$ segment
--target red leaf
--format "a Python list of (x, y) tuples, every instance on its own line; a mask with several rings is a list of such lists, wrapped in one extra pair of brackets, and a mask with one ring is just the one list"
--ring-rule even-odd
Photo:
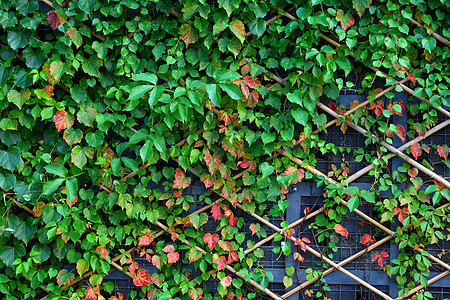
[(229, 276), (224, 277), (220, 282), (224, 288), (226, 288), (231, 285), (232, 280), (231, 276), (227, 275)]
[(129, 272), (134, 273), (139, 267), (138, 263), (137, 262), (133, 262), (129, 267), (128, 270)]
[(215, 184), (215, 178), (209, 174), (204, 174), (200, 176), (200, 180), (202, 181), (207, 189), (211, 187)]
[(139, 245), (145, 246), (150, 244), (153, 240), (154, 239), (153, 235), (146, 235), (141, 237), (140, 237), (139, 241)]
[(174, 252), (174, 246), (172, 245), (169, 245), (165, 246), (162, 250), (166, 253), (170, 253)]
[(237, 223), (237, 221), (234, 215), (235, 214), (231, 214), (229, 220), (229, 225), (232, 225), (230, 226), (235, 227)]
[(241, 293), (237, 295), (238, 300), (243, 300), (244, 298), (243, 293), (242, 295)]
[(218, 169), (221, 163), (220, 157), (218, 155), (214, 155), (214, 157), (210, 154), (209, 153), (205, 155), (204, 159), (206, 163), (209, 168), (209, 172), (212, 174)]
[(381, 267), (383, 267), (385, 260), (384, 262), (384, 258), (380, 257), (379, 257), (378, 261), (378, 265)]
[(76, 203), (78, 199), (78, 195), (76, 195), (74, 199), (71, 201), (70, 201), (68, 197), (66, 200), (66, 202), (69, 207), (71, 207)]
[(96, 249), (97, 253), (101, 255), (103, 258), (108, 259), (109, 257), (109, 252), (106, 248), (102, 246), (98, 246)]
[(294, 255), (294, 259), (299, 260), (297, 261), (303, 262), (304, 260), (303, 256), (301, 255), (297, 252), (295, 252)]
[(257, 229), (256, 230), (256, 225), (252, 223), (250, 226), (250, 230), (251, 230), (253, 236), (255, 234)]
[(354, 20), (351, 14), (344, 14), (344, 12), (343, 10), (339, 10), (337, 11), (336, 20), (341, 22), (341, 27), (344, 31), (345, 30), (354, 24)]
[(372, 240), (372, 236), (368, 234), (366, 234), (361, 238), (360, 242), (361, 244), (366, 245)]
[(118, 297), (114, 296), (113, 296), (108, 300), (123, 300), (124, 298), (123, 294), (118, 292), (117, 295), (118, 293)]
[(416, 159), (422, 154), (422, 150), (419, 144), (417, 143), (416, 143), (411, 146), (411, 152)]
[(174, 253), (169, 253), (168, 256), (168, 263), (174, 263), (178, 261), (179, 259), (179, 253), (177, 252), (172, 252)]
[(255, 102), (258, 103), (259, 99), (259, 94), (255, 91), (254, 90), (251, 94)]
[(89, 300), (96, 300), (97, 298), (97, 294), (94, 290), (94, 288), (87, 288), (85, 292), (85, 298)]
[(151, 283), (151, 279), (148, 273), (145, 269), (139, 269), (136, 274), (133, 278), (133, 282), (135, 286), (140, 286), (147, 285)]
[(151, 282), (152, 282), (159, 287), (160, 287), (164, 280), (164, 275), (161, 273), (157, 274), (159, 273), (153, 273), (151, 277), (150, 278)]
[(199, 300), (201, 297), (203, 293), (202, 289), (200, 288), (194, 289), (196, 288), (192, 288), (189, 292), (189, 296), (190, 296), (192, 300)]
[(440, 156), (445, 159), (447, 159), (450, 149), (447, 145), (438, 145), (437, 147), (437, 151), (439, 155)]
[(372, 2), (372, 0), (353, 0), (353, 6), (354, 8), (357, 12), (361, 18), (364, 13), (365, 8), (369, 8)]
[(410, 177), (415, 178), (418, 174), (418, 169), (416, 168), (412, 168), (408, 170), (408, 174)]
[(69, 116), (64, 110), (60, 110), (56, 112), (53, 117), (53, 120), (58, 131), (68, 128), (72, 126), (74, 122), (74, 118)]
[(381, 256), (386, 258), (389, 257), (388, 253), (386, 252), (381, 252), (380, 255)]
[(53, 88), (54, 90), (54, 87), (50, 85), (46, 86), (43, 90), (50, 98), (54, 95)]
[(224, 121), (226, 127), (227, 126), (230, 124), (231, 124), (231, 119), (230, 115), (226, 112), (222, 110), (222, 111), (219, 112), (218, 116), (220, 120)]
[(228, 300), (233, 300), (235, 296), (234, 292), (231, 292), (228, 296)]
[(220, 208), (218, 204), (213, 204), (211, 211), (212, 211), (212, 215), (214, 219), (214, 220), (218, 221), (216, 220), (221, 216), (221, 212)]
[(218, 243), (221, 248), (226, 251), (229, 252), (232, 250), (232, 247), (230, 242), (228, 242), (220, 240)]
[(333, 229), (334, 229), (336, 233), (341, 234), (343, 236), (348, 237), (348, 233), (346, 229), (341, 225), (340, 224), (336, 224)]
[(243, 77), (242, 82), (249, 87), (253, 89), (256, 86), (261, 86), (261, 83), (255, 78), (257, 77), (252, 77), (248, 75), (247, 75)]
[(411, 82), (413, 82), (414, 85), (417, 81), (416, 77), (411, 73), (410, 72), (406, 72), (406, 75), (410, 78)]
[(404, 126), (399, 125), (396, 125), (397, 131), (395, 132), (399, 138), (403, 141), (404, 141), (406, 136), (405, 131), (403, 127)]
[(228, 262), (229, 263), (231, 263), (237, 260), (238, 258), (238, 256), (236, 252), (234, 251), (233, 251), (229, 253)]
[(206, 233), (204, 236), (204, 243), (208, 245), (209, 249), (212, 250), (214, 249), (215, 245), (219, 240), (219, 236), (216, 234)]
[(55, 10), (52, 10), (47, 13), (47, 20), (51, 29), (56, 30), (61, 23), (61, 19), (59, 15), (57, 14), (56, 14)]
[(218, 266), (217, 270), (219, 270), (219, 271), (225, 267), (227, 263), (227, 260), (225, 256), (220, 256), (217, 261), (213, 261), (215, 264), (216, 262)]
[(191, 179), (190, 177), (186, 177), (185, 172), (179, 169), (178, 168), (174, 175), (175, 179), (173, 183), (173, 188), (176, 189), (181, 188), (183, 189), (190, 185), (191, 181)]

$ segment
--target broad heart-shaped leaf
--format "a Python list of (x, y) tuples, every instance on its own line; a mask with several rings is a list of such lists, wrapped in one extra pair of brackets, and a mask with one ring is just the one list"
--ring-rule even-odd
[(82, 63), (82, 67), (84, 71), (85, 72), (92, 76), (98, 77), (99, 75), (99, 67), (103, 65), (103, 60), (100, 59), (96, 56), (92, 55), (88, 60), (86, 60)]
[(447, 159), (448, 155), (450, 151), (450, 150), (449, 146), (445, 145), (438, 145), (437, 147), (437, 151), (439, 155), (440, 156), (445, 159)]
[(11, 89), (7, 95), (8, 101), (14, 103), (20, 110), (22, 107), (30, 97), (31, 96), (31, 92), (27, 89), (22, 90), (20, 93), (17, 91), (13, 89)]
[(7, 151), (1, 150), (0, 151), (0, 166), (12, 172), (13, 172), (16, 167), (20, 164), (21, 158), (21, 154), (19, 148), (15, 146), (11, 146), (13, 147), (9, 147)]
[(235, 20), (230, 23), (230, 29), (233, 33), (240, 41), (242, 44), (245, 40), (246, 34), (244, 25), (241, 21), (237, 20)]
[(96, 252), (100, 255), (101, 255), (101, 257), (107, 260), (109, 259), (109, 251), (103, 246), (99, 246), (96, 248)]
[(1, 188), (7, 191), (13, 188), (16, 182), (16, 178), (14, 174), (6, 172), (5, 174), (0, 173), (0, 188)]
[(63, 269), (58, 273), (57, 278), (57, 282), (59, 286), (66, 285), (72, 282), (75, 278), (75, 274), (69, 272), (65, 269)]
[(79, 275), (81, 276), (89, 270), (89, 262), (83, 259), (81, 259), (77, 261), (76, 268)]
[(47, 20), (51, 29), (56, 30), (61, 23), (61, 20), (58, 14), (56, 14), (55, 10), (52, 10), (47, 13)]
[(77, 116), (77, 120), (85, 125), (89, 127), (93, 127), (93, 123), (95, 120), (95, 118), (98, 113), (96, 109), (92, 107), (88, 107), (86, 108), (82, 108), (78, 111)]
[(147, 92), (153, 89), (155, 87), (152, 85), (139, 85), (134, 87), (133, 87), (129, 95), (128, 101), (129, 100), (135, 100), (141, 98)]
[(27, 245), (27, 244), (34, 235), (35, 234), (37, 230), (35, 226), (32, 226), (26, 223), (21, 221), (14, 234), (14, 236), (21, 240)]
[(193, 247), (188, 253), (188, 258), (190, 263), (191, 263), (200, 259), (202, 255), (202, 253), (195, 247)]
[(180, 39), (185, 43), (186, 47), (187, 47), (189, 44), (194, 43), (197, 41), (197, 34), (194, 28), (188, 23), (186, 23), (182, 25), (179, 32), (180, 32)]
[(71, 154), (71, 162), (76, 166), (81, 169), (87, 162), (87, 157), (92, 158), (93, 156), (93, 150), (89, 149), (88, 147), (82, 148), (80, 147), (82, 146), (77, 145), (72, 149)]
[(209, 249), (212, 250), (214, 249), (215, 245), (219, 240), (219, 238), (218, 234), (216, 234), (206, 233), (204, 236), (204, 243), (208, 245)]
[(343, 10), (339, 10), (337, 11), (336, 20), (341, 22), (341, 27), (344, 31), (345, 30), (354, 24), (354, 20), (351, 14), (344, 14), (344, 12)]
[(78, 49), (81, 46), (82, 42), (82, 37), (80, 33), (76, 30), (72, 28), (68, 28), (65, 34), (66, 37), (68, 35), (73, 43), (75, 44)]
[(165, 246), (163, 249), (162, 248), (163, 252), (167, 253), (171, 253), (175, 251), (175, 249), (173, 245), (169, 245)]
[(170, 253), (166, 256), (168, 256), (168, 263), (176, 263), (179, 259), (179, 253), (177, 252), (172, 252), (174, 253)]
[(74, 122), (74, 119), (72, 115), (63, 110), (60, 110), (56, 112), (53, 117), (53, 120), (58, 131), (68, 128), (72, 126)]
[(259, 167), (260, 171), (261, 171), (262, 175), (263, 178), (267, 177), (273, 173), (275, 169), (274, 168), (274, 167), (267, 162), (263, 162)]
[(85, 298), (88, 300), (96, 300), (98, 296), (94, 288), (90, 287), (91, 288), (87, 288), (85, 292)]
[(83, 137), (83, 134), (81, 130), (77, 128), (77, 129), (72, 128), (74, 127), (70, 127), (66, 129), (65, 130), (63, 136), (64, 139), (69, 146), (71, 146), (75, 144), (80, 143)]
[(228, 15), (228, 18), (234, 10), (238, 8), (240, 4), (240, 0), (218, 0), (219, 6), (220, 8), (224, 8)]
[(411, 146), (411, 152), (415, 158), (416, 160), (422, 153), (422, 147), (421, 149), (420, 144), (416, 143)]
[(227, 260), (225, 256), (221, 256), (216, 260), (212, 262), (215, 263), (219, 266), (217, 266), (217, 270), (219, 270), (219, 271), (223, 269), (227, 264)]
[(286, 289), (290, 287), (293, 283), (293, 279), (291, 277), (285, 276), (284, 275), (283, 282), (284, 286), (285, 284)]
[(203, 290), (200, 288), (193, 288), (189, 290), (189, 295), (192, 300), (197, 300), (201, 299), (202, 293), (203, 295)]
[(190, 223), (197, 229), (198, 229), (208, 221), (208, 217), (206, 213), (202, 213), (200, 214), (192, 214), (190, 217)]
[(372, 2), (372, 0), (353, 0), (353, 6), (354, 8), (357, 12), (360, 17), (364, 14), (365, 8), (369, 8)]
[(222, 279), (220, 282), (224, 288), (226, 288), (231, 285), (232, 279), (230, 275), (227, 276), (223, 278)]
[(14, 247), (6, 246), (0, 249), (0, 258), (6, 266), (10, 267), (13, 266), (13, 262), (18, 258), (22, 258), (26, 253), (26, 249), (24, 245), (17, 243)]
[(133, 282), (135, 286), (140, 286), (147, 285), (151, 283), (151, 279), (148, 273), (145, 269), (139, 269), (133, 279)]
[(205, 161), (209, 169), (209, 172), (212, 174), (218, 169), (221, 164), (221, 161), (219, 156), (215, 154), (213, 157), (210, 153), (207, 153), (204, 158)]
[(309, 115), (307, 111), (303, 108), (298, 108), (296, 109), (292, 109), (291, 112), (293, 117), (296, 122), (304, 126), (307, 122), (309, 118)]
[(182, 188), (183, 189), (189, 186), (191, 182), (191, 178), (186, 176), (184, 171), (183, 171), (179, 169), (175, 172), (174, 178), (175, 176), (175, 179), (173, 183), (173, 188), (176, 189)]

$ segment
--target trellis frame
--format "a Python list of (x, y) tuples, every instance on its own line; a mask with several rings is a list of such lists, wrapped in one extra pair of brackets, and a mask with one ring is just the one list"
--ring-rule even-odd
[[(393, 299), (373, 286), (349, 272), (343, 266), (347, 263), (375, 249), (391, 239), (395, 233), (377, 221), (357, 209), (353, 210), (370, 223), (380, 229), (388, 235), (374, 244), (338, 263), (323, 256), (311, 247), (307, 247), (307, 250), (320, 259), (329, 263), (332, 267), (324, 271), (322, 277), (336, 270), (340, 271), (379, 295), (387, 299)], [(401, 152), (413, 144), (423, 140), (442, 129), (450, 124), (449, 119), (427, 131), (424, 136), (420, 136), (396, 148), (384, 142), (379, 143), (391, 152), (385, 158), (390, 159), (396, 155), (447, 187), (450, 188), (450, 183), (415, 160)], [(259, 241), (251, 248), (246, 250), (245, 255), (273, 239), (279, 232), (295, 243), (294, 237), (288, 237), (283, 229), (279, 228), (270, 222), (255, 214), (249, 214), (263, 224), (273, 229), (275, 233), (268, 237)], [(275, 299), (283, 299), (308, 286), (321, 277), (316, 277), (299, 285), (295, 288), (281, 296), (261, 287), (257, 282), (249, 281), (251, 285)], [(304, 166), (301, 160), (292, 156), (282, 149), (277, 149), (275, 154), (287, 157), (294, 163), (314, 174), (323, 178), (331, 183), (338, 183), (310, 165)], [(447, 270), (427, 281), (432, 283), (450, 274), (450, 266), (431, 254), (429, 258)], [(335, 119), (326, 124), (325, 129), (335, 124), (340, 115), (319, 102), (317, 106)], [(373, 169), (373, 163), (348, 177), (347, 183), (352, 182)], [(323, 208), (320, 208), (289, 225), (289, 229), (323, 212)], [(409, 78), (396, 82), (403, 90), (417, 98), (428, 103), (432, 106), (428, 100), (415, 95), (411, 89), (405, 85)], [(110, 260), (111, 266), (131, 277), (132, 275), (116, 263), (126, 254), (124, 253)], [(267, 25), (284, 16), (292, 20), (297, 19), (289, 13), (278, 8), (279, 14), (267, 21)], [(168, 227), (157, 220), (156, 224), (161, 230), (155, 234), (155, 239), (169, 231)], [(69, 284), (62, 287), (63, 290), (92, 275), (92, 270)], [(221, 202), (225, 198), (220, 198), (213, 203), (205, 206), (190, 214), (191, 215), (210, 209), (213, 204)], [(344, 115), (350, 115), (359, 108), (368, 105), (369, 100), (361, 103), (356, 107), (347, 111)], [(321, 34), (321, 38), (337, 48), (341, 45), (325, 35)], [(14, 198), (9, 198), (12, 202), (32, 214), (32, 210), (18, 201)], [(418, 285), (406, 295), (395, 299), (403, 299), (422, 289), (423, 285)], [(449, 47), (450, 42), (436, 33), (432, 35), (439, 41)], [(395, 85), (386, 88), (375, 96), (376, 100), (386, 93), (394, 89)], [(362, 134), (368, 131), (350, 122), (349, 126)], [(237, 271), (227, 264), (226, 269), (236, 276), (244, 277)], [(450, 112), (440, 107), (433, 107), (446, 116), (450, 117)], [(286, 81), (272, 74), (273, 79), (284, 86)], [(112, 193), (113, 187), (101, 186), (101, 188), (108, 193)], [(138, 173), (134, 171), (120, 180), (125, 181), (128, 177), (133, 177)], [(187, 138), (174, 145), (179, 147), (187, 142)], [(240, 178), (247, 170), (235, 175), (234, 179)], [(40, 0), (48, 5), (52, 7), (52, 3), (47, 0)], [(415, 25), (421, 27), (420, 23), (415, 20), (410, 21)], [(172, 9), (171, 13), (176, 17), (179, 13)], [(242, 205), (236, 204), (238, 208), (246, 212)], [(103, 41), (104, 37), (94, 34), (93, 35)], [(369, 67), (375, 72), (381, 72), (377, 68)], [(196, 246), (197, 250), (205, 253), (204, 249)], [(136, 248), (131, 248), (126, 253), (132, 253)], [(449, 206), (449, 202), (439, 208), (445, 208)], [(417, 248), (413, 249), (421, 253), (423, 249)], [(196, 174), (193, 169), (189, 168), (190, 173)], [(350, 57), (356, 58), (354, 54), (350, 53)], [(149, 165), (144, 165), (140, 167), (145, 169)], [(198, 130), (196, 134), (201, 134), (202, 130)], [(343, 205), (347, 205), (346, 201), (342, 200)], [(69, 92), (67, 88), (62, 87), (65, 91)], [(218, 109), (213, 111), (218, 115)], [(250, 31), (247, 36), (251, 35)]]

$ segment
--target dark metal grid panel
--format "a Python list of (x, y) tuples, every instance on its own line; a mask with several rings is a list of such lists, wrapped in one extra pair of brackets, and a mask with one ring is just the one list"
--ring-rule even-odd
[[(384, 300), (384, 298), (378, 295), (361, 285), (337, 284), (329, 284), (328, 286), (331, 291), (325, 293), (327, 297), (336, 300)], [(375, 288), (387, 294), (389, 293), (389, 286), (385, 285), (375, 285)], [(299, 299), (315, 299), (314, 297), (310, 298), (310, 297), (305, 296), (305, 298), (299, 293)], [(315, 285), (312, 289), (315, 293), (319, 290)], [(302, 290), (303, 294), (305, 292)]]
[[(432, 255), (435, 256), (447, 264), (450, 264), (450, 241), (445, 239), (443, 240), (439, 240), (438, 243), (432, 244), (427, 246), (425, 250)], [(431, 272), (443, 272), (447, 270), (445, 268), (431, 260), (430, 259), (431, 264), (430, 269)], [(449, 236), (450, 232), (446, 229), (443, 233), (445, 237)], [(445, 227), (448, 228), (448, 226)]]
[(115, 270), (110, 274), (103, 279), (103, 282), (109, 281), (114, 283), (114, 290), (111, 294), (111, 296), (118, 296), (118, 293), (122, 293), (124, 297), (124, 300), (126, 300), (131, 299), (130, 294), (133, 291), (137, 292), (138, 294), (141, 289), (141, 287), (136, 287), (134, 284), (132, 279), (120, 271), (119, 270)]
[(429, 287), (428, 286), (427, 291), (431, 293), (433, 297), (432, 299), (437, 300), (449, 300), (450, 298), (450, 287), (446, 286), (447, 287)]

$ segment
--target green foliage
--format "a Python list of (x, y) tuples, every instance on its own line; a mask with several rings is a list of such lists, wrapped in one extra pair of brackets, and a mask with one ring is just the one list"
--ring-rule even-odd
[[(212, 299), (204, 284), (213, 273), (220, 281), (215, 299), (256, 296), (248, 291), (252, 282), (263, 291), (274, 277), (259, 264), (265, 253), (260, 249), (249, 251), (255, 243), (245, 235), (247, 227), (257, 238), (273, 238), (273, 251), (303, 263), (301, 252), (317, 246), (330, 259), (342, 240), (358, 242), (341, 224), (346, 215), (369, 203), (380, 223), (399, 221), (393, 237), (401, 252), (387, 264), (384, 252), (374, 258), (397, 282), (403, 295), (419, 282), (426, 285), (431, 263), (425, 250), (415, 256), (407, 255), (410, 247), (425, 246), (446, 239), (447, 210), (438, 207), (450, 201), (450, 189), (438, 178), (423, 180), (417, 165), (406, 164), (390, 173), (387, 147), (398, 139), (406, 142), (423, 135), (438, 123), (437, 110), (450, 106), (448, 87), (450, 83), (449, 47), (433, 34), (449, 39), (449, 1), (376, 2), (361, 0), (336, 2), (328, 1), (262, 1), (258, 0), (178, 1), (53, 1), (55, 8), (48, 12), (42, 8), (50, 1), (20, 0), (0, 3), (0, 184), (3, 197), (0, 214), (0, 292), (10, 299), (35, 298), (45, 287), (50, 298), (93, 299), (115, 288), (102, 279), (112, 270), (111, 262), (120, 264), (140, 288), (134, 297)], [(262, 228), (267, 216), (282, 216), (289, 208), (288, 187), (306, 179), (323, 188), (326, 198), (313, 209), (322, 209), (299, 231), (284, 221), (275, 235)], [(418, 141), (402, 151), (430, 170), (450, 166), (448, 145), (434, 145)], [(325, 141), (319, 133), (326, 130), (327, 115), (336, 114), (338, 130), (345, 132), (356, 125), (368, 131), (364, 136), (369, 150), (361, 148), (351, 151), (346, 140), (336, 145)], [(366, 189), (357, 189), (349, 183), (348, 153), (366, 165), (373, 164), (373, 183)], [(362, 79), (358, 93), (367, 96), (368, 104), (357, 108), (359, 102), (346, 107), (335, 102), (343, 88), (356, 90), (346, 78), (354, 72)], [(325, 175), (312, 172), (324, 155), (342, 155), (342, 165), (329, 167)], [(417, 103), (411, 96), (407, 104), (393, 98), (402, 88), (396, 81), (405, 78), (403, 85), (430, 101)], [(261, 217), (261, 224), (247, 224), (235, 211), (239, 209)], [(136, 254), (145, 257), (159, 272), (150, 274), (136, 263)], [(297, 284), (294, 268), (287, 268), (283, 282), (286, 288)], [(319, 270), (307, 269), (307, 279), (320, 278), (328, 263), (321, 261)], [(195, 200), (189, 193), (196, 183), (209, 190)], [(374, 83), (380, 79), (390, 90), (379, 96)], [(396, 124), (398, 115), (410, 114), (407, 127)], [(298, 235), (306, 228), (314, 233), (315, 241)], [(325, 296), (328, 288), (320, 279), (318, 297)], [(211, 206), (190, 216), (192, 205)], [(205, 223), (214, 222), (216, 233), (205, 233)], [(363, 247), (380, 239), (377, 235), (365, 237)], [(200, 269), (202, 275), (192, 279), (193, 269)], [(384, 190), (393, 195), (380, 198)], [(430, 297), (424, 289), (419, 297)], [(429, 161), (428, 151), (437, 158)], [(123, 254), (114, 261), (113, 253)]]

